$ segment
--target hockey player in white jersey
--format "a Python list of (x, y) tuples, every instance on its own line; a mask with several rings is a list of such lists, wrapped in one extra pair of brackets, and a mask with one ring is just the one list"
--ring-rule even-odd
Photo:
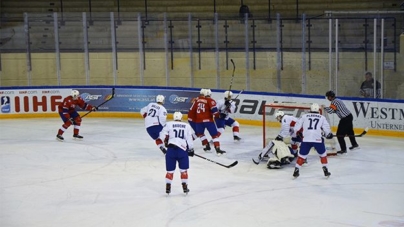
[(240, 141), (241, 139), (239, 136), (239, 126), (240, 126), (239, 122), (230, 117), (230, 114), (235, 112), (236, 107), (235, 103), (231, 100), (232, 98), (233, 93), (230, 91), (225, 91), (224, 94), (224, 99), (220, 99), (218, 100), (216, 105), (220, 113), (218, 117), (215, 117), (215, 122), (219, 132), (223, 134), (226, 126), (232, 127), (233, 137), (234, 141)]
[(298, 121), (299, 119), (293, 116), (287, 115), (285, 115), (283, 111), (278, 111), (275, 115), (277, 120), (281, 123), (281, 129), (278, 135), (274, 140), (283, 141), (284, 138), (291, 137), (291, 143), (292, 153), (293, 155), (297, 155), (298, 148), (300, 143), (303, 139), (299, 136), (301, 133), (301, 131), (297, 132), (294, 131), (293, 128)]
[(181, 112), (174, 112), (173, 117), (174, 121), (167, 122), (160, 134), (160, 139), (164, 141), (167, 145), (167, 151), (165, 156), (166, 164), (166, 170), (167, 172), (165, 177), (166, 181), (166, 192), (168, 195), (171, 191), (171, 185), (176, 167), (177, 161), (179, 166), (181, 180), (182, 184), (182, 188), (184, 193), (189, 193), (188, 184), (188, 175), (187, 171), (189, 168), (189, 156), (194, 156), (194, 152), (193, 141), (192, 135), (193, 131), (189, 124), (181, 122), (182, 116)]
[(164, 153), (166, 152), (166, 148), (163, 145), (163, 143), (159, 137), (159, 135), (164, 126), (165, 126), (167, 118), (167, 111), (165, 107), (163, 106), (164, 102), (164, 98), (165, 99), (163, 95), (157, 95), (156, 98), (156, 102), (149, 103), (148, 105), (142, 108), (140, 112), (143, 117), (144, 119), (145, 117), (145, 127), (147, 131), (147, 132), (153, 140), (155, 140), (156, 145), (160, 148), (160, 150)]
[[(258, 164), (263, 158), (268, 157), (267, 167), (271, 169), (279, 169), (283, 165), (288, 164), (293, 161), (294, 157), (296, 157), (298, 152), (298, 148), (302, 138), (296, 135), (302, 132), (294, 132), (293, 129), (294, 126), (298, 120), (295, 116), (285, 115), (283, 111), (277, 111), (275, 114), (276, 119), (281, 123), (281, 129), (275, 140), (270, 141), (266, 147), (262, 150), (258, 157), (258, 161), (253, 159), (254, 164)], [(291, 137), (291, 149), (283, 142), (283, 138)]]
[(299, 172), (300, 168), (304, 162), (312, 147), (314, 147), (319, 155), (322, 166), (323, 171), (325, 176), (328, 178), (331, 174), (328, 170), (327, 166), (328, 162), (326, 149), (324, 143), (324, 139), (322, 138), (323, 132), (327, 139), (333, 139), (333, 134), (331, 133), (330, 126), (326, 119), (323, 115), (319, 114), (319, 106), (317, 103), (313, 103), (310, 108), (310, 113), (303, 115), (294, 127), (294, 131), (298, 131), (303, 129), (303, 137), (295, 167), (293, 175), (296, 178), (300, 176)]

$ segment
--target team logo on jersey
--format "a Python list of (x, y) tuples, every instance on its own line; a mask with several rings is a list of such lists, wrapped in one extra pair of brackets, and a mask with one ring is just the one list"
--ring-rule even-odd
[(1, 112), (4, 113), (9, 113), (10, 111), (10, 97), (8, 96), (2, 96), (1, 98), (0, 96), (1, 104)]
[(80, 96), (81, 98), (87, 102), (89, 101), (96, 100), (100, 99), (102, 96), (103, 95), (92, 95), (88, 93), (82, 93)]
[(186, 97), (181, 97), (175, 94), (169, 96), (169, 100), (172, 104), (183, 103), (184, 103), (190, 98)]

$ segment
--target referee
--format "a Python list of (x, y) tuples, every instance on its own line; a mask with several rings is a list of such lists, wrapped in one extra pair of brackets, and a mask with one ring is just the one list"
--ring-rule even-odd
[(325, 95), (329, 101), (331, 101), (330, 107), (325, 107), (326, 111), (331, 114), (335, 112), (340, 119), (337, 130), (337, 137), (341, 150), (336, 153), (341, 154), (347, 153), (346, 145), (344, 137), (348, 135), (352, 146), (348, 148), (351, 150), (360, 148), (359, 147), (354, 136), (353, 123), (353, 116), (342, 101), (341, 99), (335, 97), (335, 93), (332, 91), (328, 91)]

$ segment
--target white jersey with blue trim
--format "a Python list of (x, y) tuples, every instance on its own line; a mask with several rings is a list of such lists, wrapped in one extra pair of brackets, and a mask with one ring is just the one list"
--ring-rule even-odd
[(145, 127), (147, 128), (152, 126), (159, 125), (165, 126), (167, 119), (167, 112), (166, 108), (162, 105), (157, 103), (149, 103), (147, 106), (142, 108), (140, 112), (142, 115), (146, 114), (145, 121)]
[(234, 101), (230, 100), (230, 107), (231, 108), (227, 109), (225, 103), (225, 99), (221, 99), (216, 102), (216, 105), (220, 113), (225, 114), (226, 114), (226, 120), (230, 117), (229, 115), (230, 113), (234, 113), (236, 108), (235, 103)]
[(294, 127), (295, 125), (299, 120), (299, 119), (293, 116), (288, 115), (284, 115), (282, 118), (281, 123), (281, 129), (279, 133), (279, 135), (283, 138), (292, 137), (296, 137), (296, 131), (291, 131), (290, 129)]
[(331, 131), (330, 126), (326, 119), (323, 115), (316, 113), (307, 113), (309, 114), (304, 114), (295, 125), (294, 130), (296, 132), (302, 128), (303, 128), (303, 142), (313, 142), (320, 143), (323, 141), (322, 138), (322, 131), (324, 131), (325, 135), (328, 135)]
[(165, 140), (168, 135), (168, 144), (172, 144), (177, 146), (185, 151), (187, 151), (187, 149), (194, 149), (192, 135), (193, 131), (189, 124), (179, 121), (171, 121), (169, 122), (168, 122), (160, 133), (160, 139)]

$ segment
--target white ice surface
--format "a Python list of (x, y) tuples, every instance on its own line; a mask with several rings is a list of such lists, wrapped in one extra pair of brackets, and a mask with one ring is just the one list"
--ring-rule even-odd
[(228, 152), (227, 157), (217, 157), (212, 153), (204, 153), (200, 142), (196, 140), (196, 153), (225, 164), (238, 160), (238, 166), (228, 169), (197, 157), (190, 159), (189, 182), (190, 193), (186, 196), (182, 193), (178, 171), (174, 176), (172, 192), (168, 197), (165, 193), (165, 164), (163, 155), (146, 132), (141, 119), (85, 118), (81, 130), (84, 140), (78, 141), (72, 139), (72, 127), (64, 134), (65, 142), (55, 141), (56, 130), (62, 125), (60, 119), (14, 119), (0, 120), (0, 227), (90, 227), (119, 226), (194, 227), (205, 226), (236, 227), (265, 226), (288, 227), (303, 226), (318, 227), (353, 226), (357, 227), (384, 226), (404, 226), (404, 138), (397, 139), (367, 136), (357, 139), (361, 149), (350, 152), (345, 156), (329, 157), (329, 169), (332, 174), (329, 179), (325, 179), (317, 156), (309, 155), (309, 164), (301, 169), (301, 176), (293, 181), (293, 164), (278, 170), (268, 170), (264, 162), (259, 165), (252, 164), (251, 158), (257, 157), (261, 147), (261, 128), (254, 126), (241, 126), (242, 142), (233, 142), (230, 128), (222, 136), (222, 149)]

